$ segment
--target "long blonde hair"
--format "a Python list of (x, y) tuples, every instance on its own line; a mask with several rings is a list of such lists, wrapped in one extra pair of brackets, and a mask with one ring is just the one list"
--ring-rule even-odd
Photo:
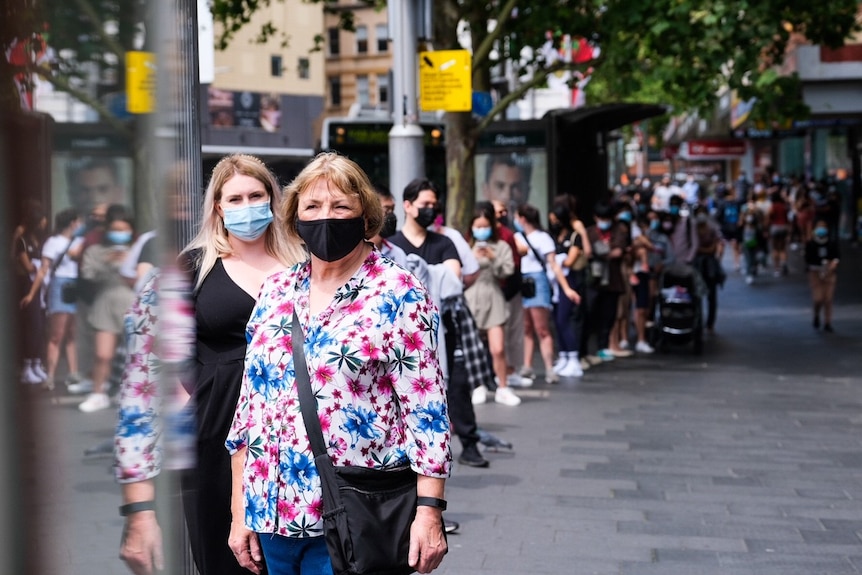
[(251, 177), (263, 183), (269, 197), (273, 220), (265, 232), (265, 248), (268, 254), (276, 258), (287, 267), (306, 259), (306, 254), (298, 242), (287, 235), (282, 214), (283, 192), (275, 177), (262, 161), (254, 156), (243, 154), (232, 154), (221, 159), (213, 170), (204, 198), (202, 222), (198, 233), (183, 250), (181, 255), (196, 250), (200, 250), (193, 263), (198, 271), (195, 289), (199, 288), (218, 258), (231, 255), (234, 251), (228, 240), (228, 233), (221, 218), (216, 211), (216, 205), (221, 199), (223, 186), (233, 175), (243, 175)]

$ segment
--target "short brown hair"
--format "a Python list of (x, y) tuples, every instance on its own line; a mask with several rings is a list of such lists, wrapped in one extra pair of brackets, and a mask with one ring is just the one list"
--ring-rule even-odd
[(282, 205), (283, 220), (287, 227), (287, 234), (295, 238), (300, 238), (295, 228), (298, 210), (299, 195), (307, 190), (318, 180), (322, 179), (347, 195), (355, 195), (359, 199), (365, 224), (365, 238), (368, 239), (378, 234), (383, 224), (384, 214), (379, 197), (364, 171), (353, 161), (334, 152), (323, 152), (316, 156), (285, 189), (285, 199)]

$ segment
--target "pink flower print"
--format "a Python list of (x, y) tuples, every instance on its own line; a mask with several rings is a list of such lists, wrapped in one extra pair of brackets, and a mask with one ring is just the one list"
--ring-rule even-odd
[(414, 353), (423, 349), (424, 343), (421, 334), (417, 332), (413, 332), (405, 335), (403, 339), (403, 343), (407, 352), (410, 353)]
[(286, 518), (288, 521), (292, 521), (299, 515), (300, 511), (299, 507), (290, 501), (279, 500), (277, 505), (278, 511), (279, 516)]

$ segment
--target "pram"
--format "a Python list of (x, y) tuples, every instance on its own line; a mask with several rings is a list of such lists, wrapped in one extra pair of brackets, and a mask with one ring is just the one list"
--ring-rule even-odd
[(695, 269), (691, 266), (683, 264), (673, 264), (664, 270), (659, 280), (659, 292), (657, 298), (657, 310), (656, 328), (654, 336), (654, 345), (659, 351), (667, 352), (670, 344), (686, 345), (693, 344), (693, 353), (698, 354), (702, 353), (703, 343), (702, 295), (702, 280)]

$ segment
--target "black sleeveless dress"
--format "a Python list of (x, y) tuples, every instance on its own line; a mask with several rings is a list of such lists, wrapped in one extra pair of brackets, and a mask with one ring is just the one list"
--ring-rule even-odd
[(195, 310), (197, 333), (197, 374), (192, 395), (197, 419), (197, 466), (183, 475), (183, 502), (194, 559), (201, 575), (248, 575), (248, 571), (240, 567), (228, 545), (231, 518), (230, 507), (231, 480), (230, 457), (224, 445), (232, 421), (240, 390), (246, 346), (245, 328), (255, 304), (255, 299), (239, 287), (228, 275), (219, 258), (196, 293)]

